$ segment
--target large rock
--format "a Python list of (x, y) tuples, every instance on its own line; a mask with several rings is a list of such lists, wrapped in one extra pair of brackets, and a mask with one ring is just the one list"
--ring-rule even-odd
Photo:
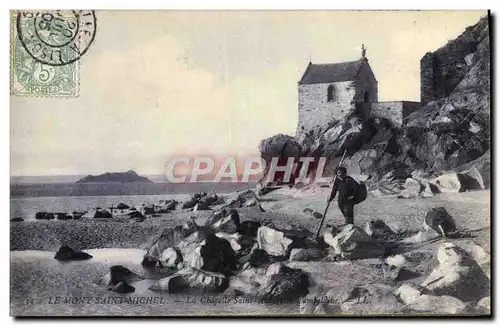
[(56, 260), (63, 261), (74, 261), (91, 259), (92, 257), (91, 255), (82, 251), (78, 250), (74, 250), (68, 246), (64, 245), (62, 245), (57, 252), (54, 257)]
[(258, 230), (261, 225), (261, 223), (257, 221), (245, 221), (241, 222), (238, 229), (238, 233), (245, 236), (250, 237), (256, 237), (257, 235)]
[(137, 221), (142, 221), (146, 219), (146, 218), (141, 212), (137, 211), (132, 211), (127, 214), (130, 217), (128, 218), (135, 219)]
[(246, 266), (244, 265), (251, 266), (261, 266), (269, 262), (270, 260), (270, 256), (265, 250), (259, 249), (257, 244), (255, 244), (252, 248), (250, 252), (242, 256), (238, 259), (238, 263), (241, 265)]
[(237, 261), (236, 256), (230, 244), (227, 240), (217, 237), (212, 231), (197, 231), (184, 240), (179, 243), (178, 247), (185, 259), (186, 267), (192, 267), (201, 269), (212, 272), (221, 273), (228, 276), (233, 271), (237, 269)]
[(490, 313), (491, 311), (491, 298), (488, 296), (489, 297), (485, 297), (478, 301), (477, 306), (480, 307), (484, 308), (486, 313)]
[(365, 226), (364, 231), (370, 236), (377, 239), (387, 239), (395, 236), (395, 234), (393, 230), (382, 220), (370, 220), (365, 223)]
[(188, 267), (181, 270), (171, 276), (159, 280), (153, 283), (149, 288), (152, 291), (172, 293), (180, 293), (188, 289), (203, 293), (216, 293), (224, 291), (227, 287), (229, 282), (227, 277), (222, 274)]
[(464, 191), (459, 174), (455, 173), (447, 173), (449, 174), (444, 174), (434, 179), (430, 180), (431, 183), (436, 185), (440, 192), (447, 193), (457, 193), (463, 191)]
[(270, 264), (267, 268), (257, 268), (253, 267), (246, 270), (231, 279), (230, 285), (225, 294), (237, 296), (247, 296), (267, 300), (292, 300), (308, 293), (309, 280), (307, 275), (301, 270), (288, 267), (281, 262)]
[(158, 236), (154, 237), (145, 254), (142, 263), (143, 266), (147, 266), (151, 267), (156, 266), (160, 259), (162, 253), (168, 248), (176, 246), (181, 240), (195, 232), (195, 228), (194, 225), (186, 225), (186, 229), (182, 226), (177, 226), (173, 228), (167, 228), (162, 231)]
[(490, 290), (490, 280), (474, 259), (470, 257), (466, 251), (452, 243), (443, 243), (438, 250), (437, 257), (439, 264), (426, 279), (421, 285), (425, 289), (429, 290), (438, 295), (449, 295), (464, 301), (476, 301), (488, 295)]
[(220, 216), (220, 219), (213, 223), (212, 228), (217, 231), (219, 232), (232, 233), (236, 233), (238, 230), (240, 226), (240, 220), (238, 212), (233, 209), (229, 211), (224, 210)]
[(347, 224), (334, 238), (328, 240), (327, 244), (333, 247), (336, 255), (345, 259), (360, 259), (372, 257), (380, 257), (385, 253), (385, 249), (381, 244), (374, 240), (366, 233), (362, 229), (351, 224)]
[(230, 244), (234, 252), (238, 254), (242, 252), (244, 252), (251, 248), (254, 244), (255, 243), (253, 239), (249, 237), (236, 233), (231, 234), (222, 232), (219, 232), (215, 234), (215, 235), (220, 238), (227, 240)]
[(126, 209), (130, 209), (130, 206), (127, 205), (123, 203), (119, 203), (116, 207), (116, 209), (124, 210)]
[(56, 219), (59, 220), (68, 220), (73, 219), (73, 216), (71, 214), (65, 213), (56, 213), (55, 216), (56, 214)]
[(466, 174), (475, 179), (478, 185), (484, 188), (489, 189), (491, 185), (491, 161), (490, 152), (489, 150), (480, 157), (475, 160), (457, 168), (457, 171), (460, 171), (461, 174)]
[(219, 196), (214, 192), (212, 192), (204, 196), (199, 200), (198, 204), (202, 205), (204, 207), (208, 207), (217, 202), (219, 198)]
[(89, 210), (84, 216), (83, 214), (83, 218), (112, 218), (113, 216), (110, 212), (104, 209), (91, 209), (93, 210)]
[(110, 289), (113, 291), (122, 294), (126, 294), (131, 293), (135, 291), (135, 288), (127, 283), (125, 282), (119, 282), (119, 283), (115, 285)]
[(280, 256), (287, 257), (289, 254), (293, 244), (293, 240), (287, 237), (283, 231), (276, 230), (266, 226), (261, 226), (257, 232), (257, 238), (258, 248), (266, 251), (269, 255), (274, 256)]
[(261, 154), (263, 158), (282, 157), (296, 157), (300, 156), (301, 147), (295, 139), (295, 138), (287, 135), (279, 134), (263, 140), (259, 143), (259, 149)]
[(110, 289), (122, 282), (123, 282), (128, 284), (143, 280), (145, 278), (131, 271), (127, 268), (121, 265), (114, 265), (110, 267), (110, 271), (101, 278), (98, 283), (106, 285)]
[(246, 203), (252, 200), (253, 200), (257, 201), (257, 205), (258, 203), (257, 196), (253, 190), (244, 190), (246, 191), (242, 191), (234, 193), (227, 197), (225, 201), (224, 208), (230, 209), (231, 208), (239, 208), (244, 207)]
[(423, 293), (425, 289), (420, 287), (408, 284), (404, 284), (394, 291), (394, 293), (399, 299), (407, 305), (401, 310), (407, 313), (416, 312), (427, 312), (435, 314), (456, 314), (465, 313), (468, 307), (464, 302), (454, 297), (446, 295), (439, 296)]
[(41, 212), (37, 212), (35, 215), (35, 219), (44, 219), (48, 220), (55, 219), (55, 215), (53, 213)]
[(390, 286), (382, 284), (363, 284), (354, 286), (348, 293), (347, 299), (340, 304), (341, 311), (345, 313), (360, 315), (381, 314), (386, 314), (399, 312), (403, 306), (391, 292), (390, 290)]
[(424, 224), (423, 222), (424, 229), (431, 229), (435, 231), (440, 235), (445, 236), (451, 233), (455, 232), (456, 228), (455, 222), (451, 216), (444, 207), (438, 207), (430, 210), (426, 215), (424, 219)]
[(414, 198), (419, 198), (421, 193), (424, 189), (423, 185), (418, 181), (411, 178), (407, 178), (404, 185), (404, 189), (401, 193), (400, 195), (401, 197), (409, 199)]
[(423, 243), (441, 236), (441, 234), (430, 228), (426, 229), (425, 228), (421, 230), (420, 230), (415, 234), (412, 236), (402, 239), (401, 242), (405, 244), (412, 244)]
[(441, 296), (437, 296), (429, 295), (424, 294), (414, 301), (403, 308), (403, 311), (408, 313), (415, 312), (428, 312), (434, 314), (460, 314), (466, 312), (467, 308), (466, 304), (460, 300), (454, 297), (445, 295)]
[(162, 253), (159, 260), (162, 265), (162, 266), (169, 267), (176, 267), (179, 263), (183, 261), (183, 258), (181, 253), (179, 249), (171, 247), (170, 247), (165, 250)]
[(189, 199), (182, 203), (182, 209), (184, 209), (193, 208), (198, 202), (198, 200), (194, 197), (189, 198)]
[(227, 240), (219, 238), (214, 234), (210, 234), (205, 240), (205, 244), (201, 246), (200, 254), (203, 259), (203, 265), (201, 269), (212, 272), (221, 273), (228, 276), (232, 271), (237, 269), (237, 262), (235, 254), (230, 244)]

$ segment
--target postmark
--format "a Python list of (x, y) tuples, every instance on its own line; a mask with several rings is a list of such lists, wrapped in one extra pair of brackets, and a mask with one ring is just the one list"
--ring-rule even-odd
[(88, 10), (74, 11), (20, 11), (11, 13), (11, 94), (15, 95), (53, 97), (77, 97), (79, 92), (79, 59), (87, 53), (96, 35), (96, 19), (94, 11)]

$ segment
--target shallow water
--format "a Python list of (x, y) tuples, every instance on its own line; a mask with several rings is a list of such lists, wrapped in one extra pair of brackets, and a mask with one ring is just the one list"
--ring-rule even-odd
[(108, 291), (105, 285), (97, 284), (101, 277), (107, 273), (112, 265), (123, 265), (138, 274), (149, 277), (153, 277), (144, 270), (140, 264), (144, 251), (136, 249), (121, 249), (109, 248), (84, 250), (94, 257), (88, 261), (62, 262), (53, 259), (54, 252), (44, 251), (12, 251), (10, 256), (11, 266), (11, 316), (94, 316), (98, 315), (111, 316), (144, 316), (221, 314), (228, 315), (241, 314), (245, 315), (264, 314), (298, 314), (299, 303), (279, 305), (254, 302), (252, 303), (242, 302), (244, 298), (235, 298), (217, 294), (203, 295), (189, 294), (175, 295), (150, 291), (148, 288), (155, 279), (148, 279), (131, 284), (137, 289), (133, 293), (124, 295)]

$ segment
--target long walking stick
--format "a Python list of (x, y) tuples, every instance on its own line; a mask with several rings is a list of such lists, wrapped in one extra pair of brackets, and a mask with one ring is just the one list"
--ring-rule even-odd
[[(327, 202), (328, 202), (324, 212), (320, 223), (316, 233), (316, 238), (318, 238), (323, 224), (326, 217), (326, 215), (330, 205), (330, 201), (328, 200), (330, 196), (330, 192), (328, 195)], [(338, 166), (342, 166), (343, 161), (345, 156), (346, 151), (344, 151), (340, 162)], [(337, 178), (337, 175), (335, 174), (332, 185), (333, 186)]]

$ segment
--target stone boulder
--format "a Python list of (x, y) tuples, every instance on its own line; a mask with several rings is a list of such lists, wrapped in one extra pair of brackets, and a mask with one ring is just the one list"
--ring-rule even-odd
[(73, 218), (75, 220), (77, 220), (83, 217), (86, 213), (85, 211), (81, 212), (75, 211), (72, 212)]
[(467, 310), (467, 305), (457, 298), (447, 295), (438, 296), (429, 294), (421, 293), (426, 290), (409, 284), (404, 284), (394, 291), (394, 293), (405, 305), (402, 309), (402, 311), (407, 313), (416, 312), (431, 312), (434, 314), (458, 314), (463, 313)]
[(122, 294), (126, 294), (131, 293), (135, 291), (135, 288), (127, 283), (122, 281), (112, 287), (111, 290), (118, 293)]
[(266, 251), (269, 255), (274, 256), (278, 256), (287, 257), (289, 254), (293, 244), (293, 240), (287, 237), (283, 231), (276, 230), (272, 228), (265, 226), (261, 226), (257, 232), (257, 237), (258, 248)]
[(490, 296), (483, 298), (477, 302), (477, 306), (483, 308), (487, 314), (491, 313), (491, 300)]
[(239, 254), (246, 251), (249, 251), (255, 243), (253, 239), (249, 237), (236, 233), (231, 234), (223, 232), (219, 232), (215, 234), (219, 238), (227, 240), (230, 244), (233, 250), (236, 254)]
[(464, 301), (476, 301), (490, 294), (490, 280), (475, 260), (469, 256), (467, 252), (453, 243), (443, 243), (438, 250), (437, 257), (439, 264), (431, 273), (421, 285), (421, 286), (437, 295), (445, 295), (454, 297)]
[(145, 278), (131, 271), (127, 268), (121, 265), (114, 265), (110, 267), (109, 273), (105, 274), (97, 283), (106, 285), (110, 290), (117, 285), (122, 282), (127, 284), (132, 283), (143, 280)]
[(370, 220), (365, 223), (365, 227), (364, 230), (367, 234), (373, 238), (380, 239), (386, 239), (391, 238), (395, 236), (395, 232), (382, 220)]
[(420, 197), (420, 193), (424, 190), (424, 186), (418, 181), (414, 179), (410, 178), (407, 178), (404, 185), (404, 189), (399, 196), (402, 198), (410, 199), (414, 198), (418, 198)]
[(62, 245), (56, 253), (54, 257), (54, 259), (61, 261), (74, 261), (85, 260), (93, 258), (92, 255), (89, 254), (79, 250), (74, 250), (68, 246), (64, 245)]
[(90, 210), (82, 217), (87, 218), (113, 218), (113, 216), (108, 210), (102, 209), (98, 209), (94, 210)]
[(194, 291), (205, 293), (216, 293), (223, 292), (228, 287), (229, 281), (225, 275), (189, 267), (183, 269), (172, 275), (154, 282), (149, 288), (151, 291), (171, 293), (180, 293), (188, 289)]
[(56, 214), (56, 219), (59, 220), (68, 220), (73, 219), (73, 216), (71, 214), (63, 213), (56, 213), (55, 216)]
[(162, 266), (169, 267), (176, 267), (179, 263), (183, 261), (182, 253), (181, 253), (179, 249), (173, 247), (169, 247), (163, 251), (160, 257), (159, 262), (160, 262)]
[(456, 231), (456, 226), (454, 221), (450, 214), (448, 213), (444, 207), (438, 207), (430, 210), (425, 216), (423, 226), (425, 230), (431, 229), (435, 231), (440, 235), (445, 236)]
[(490, 150), (489, 150), (480, 157), (473, 161), (459, 167), (456, 170), (463, 174), (469, 175), (470, 177), (475, 179), (477, 185), (484, 189), (489, 189), (491, 185), (491, 163)]
[(238, 296), (246, 296), (266, 300), (292, 300), (298, 298), (307, 294), (309, 286), (309, 278), (301, 269), (294, 269), (287, 266), (282, 262), (278, 262), (270, 265), (266, 268), (261, 267), (257, 268), (253, 267), (246, 270), (231, 279), (229, 287), (224, 294)]
[(164, 204), (163, 209), (168, 211), (169, 210), (175, 210), (178, 203), (176, 200), (166, 200)]
[(251, 200), (256, 200), (258, 204), (257, 196), (253, 190), (246, 190), (244, 191), (237, 192), (232, 194), (227, 197), (224, 206), (224, 208), (230, 209), (231, 208), (239, 208), (244, 207), (247, 202)]
[(296, 157), (300, 155), (301, 150), (301, 146), (297, 142), (294, 137), (289, 136), (287, 135), (279, 134), (263, 140), (259, 143), (259, 149), (262, 156), (266, 158), (277, 157)]
[(401, 243), (406, 244), (414, 244), (427, 242), (427, 241), (435, 239), (441, 236), (441, 234), (432, 229), (427, 229), (423, 228), (425, 229), (420, 230), (415, 234), (409, 237), (405, 238), (401, 240)]
[(348, 224), (336, 235), (332, 238), (324, 241), (334, 249), (335, 255), (344, 259), (359, 259), (377, 257), (382, 257), (385, 253), (385, 248), (379, 243), (373, 239), (365, 232), (362, 229), (351, 224)]
[(324, 244), (328, 246), (332, 246), (333, 244), (333, 239), (334, 239), (336, 235), (340, 233), (340, 230), (337, 228), (330, 226), (326, 226), (325, 230), (324, 231), (321, 236), (321, 238)]
[(35, 215), (35, 219), (44, 219), (48, 220), (55, 219), (55, 215), (53, 213), (41, 212), (37, 212)]
[(123, 203), (119, 203), (116, 207), (116, 209), (124, 210), (126, 209), (130, 209), (130, 206), (127, 205)]
[(181, 226), (177, 226), (173, 228), (167, 228), (163, 230), (160, 234), (152, 239), (151, 243), (148, 247), (144, 256), (142, 263), (143, 266), (148, 267), (155, 267), (160, 260), (161, 255), (167, 248), (174, 247), (186, 237), (190, 235), (196, 231), (193, 225), (186, 225), (186, 227)]
[(205, 204), (199, 203), (198, 203), (194, 206), (193, 211), (198, 211), (211, 210), (209, 206)]
[(251, 248), (250, 252), (242, 256), (238, 259), (238, 264), (242, 265), (243, 267), (244, 265), (251, 266), (261, 266), (269, 262), (270, 260), (270, 256), (265, 250), (259, 249), (257, 244), (256, 244)]
[(181, 208), (183, 209), (187, 209), (192, 208), (198, 203), (198, 199), (194, 198), (196, 197), (192, 197), (187, 200), (183, 202)]
[(455, 173), (447, 173), (449, 174), (444, 174), (429, 181), (433, 184), (436, 185), (440, 192), (445, 193), (456, 193), (461, 192), (465, 190), (462, 184), (459, 174)]
[(130, 211), (132, 212), (128, 213), (129, 218), (134, 219), (136, 219), (138, 221), (142, 221), (146, 219), (146, 218), (141, 212), (137, 211)]
[(200, 204), (204, 207), (208, 207), (217, 202), (219, 198), (219, 196), (214, 192), (210, 192), (212, 193), (207, 194), (201, 198), (200, 199), (198, 202)]
[(240, 226), (240, 218), (238, 212), (233, 209), (229, 211), (223, 210), (219, 217), (220, 219), (216, 221), (211, 225), (213, 229), (219, 232), (232, 233), (236, 233)]
[(341, 285), (337, 285), (332, 288), (315, 292), (310, 294), (303, 299), (300, 304), (300, 310), (302, 314), (332, 313), (346, 315), (362, 315), (398, 313), (403, 306), (391, 292), (391, 287), (387, 285), (374, 283), (366, 284), (351, 284), (347, 283)]
[(320, 260), (326, 256), (326, 252), (324, 250), (317, 248), (296, 248), (291, 250), (289, 260), (292, 261), (316, 261)]
[(256, 237), (257, 235), (258, 230), (261, 225), (261, 223), (257, 221), (245, 221), (241, 222), (238, 229), (238, 233), (245, 236), (250, 237)]
[(235, 253), (232, 248), (230, 243), (226, 240), (218, 237), (210, 230), (201, 230), (192, 234), (177, 245), (185, 261), (187, 267), (192, 267), (201, 269), (207, 271), (229, 275), (233, 271), (237, 269), (237, 261)]
[(205, 239), (205, 244), (201, 246), (201, 256), (203, 259), (203, 265), (201, 269), (212, 272), (221, 273), (228, 276), (232, 271), (237, 269), (237, 262), (235, 254), (230, 244), (227, 240), (219, 238), (214, 233)]
[[(360, 315), (381, 314), (386, 314), (399, 312), (403, 306), (397, 299), (395, 295), (391, 293), (391, 287), (384, 284), (361, 284), (353, 287), (347, 292), (348, 294), (346, 300), (340, 300), (340, 307), (343, 313)], [(336, 289), (333, 289), (326, 293), (330, 294)]]

